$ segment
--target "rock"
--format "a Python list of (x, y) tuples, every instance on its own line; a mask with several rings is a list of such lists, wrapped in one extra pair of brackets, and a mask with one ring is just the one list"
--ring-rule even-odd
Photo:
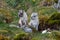
[(57, 12), (52, 15), (51, 16), (47, 21), (48, 25), (48, 26), (50, 29), (59, 30), (60, 26), (59, 28), (60, 24), (60, 13)]
[(45, 31), (42, 31), (42, 35), (43, 34), (47, 33), (47, 30), (43, 30)]
[(42, 34), (49, 33), (49, 34), (52, 33), (48, 30), (44, 30), (43, 29)]
[(32, 33), (32, 29), (27, 27), (26, 28), (25, 26), (24, 31), (28, 33)]

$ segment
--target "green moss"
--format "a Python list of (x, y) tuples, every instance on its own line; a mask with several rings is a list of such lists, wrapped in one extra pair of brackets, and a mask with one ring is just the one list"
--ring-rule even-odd
[(55, 40), (60, 40), (60, 31), (55, 31), (57, 30), (53, 31), (52, 32), (53, 38), (57, 39)]
[(52, 20), (60, 20), (60, 13), (56, 12), (52, 14), (50, 18)]
[(50, 15), (52, 16), (48, 19), (48, 23), (51, 24), (60, 24), (60, 13), (56, 12), (57, 13), (53, 13), (53, 15)]
[(36, 37), (31, 39), (34, 40), (42, 40)]
[(48, 24), (59, 24), (60, 22), (60, 20), (50, 20), (49, 19)]
[(21, 32), (20, 34), (16, 34), (16, 37), (15, 35), (14, 40), (30, 40), (29, 37), (30, 37), (28, 33)]

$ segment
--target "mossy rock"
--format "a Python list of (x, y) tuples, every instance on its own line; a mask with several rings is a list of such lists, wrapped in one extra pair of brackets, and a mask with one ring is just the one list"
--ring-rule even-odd
[(47, 22), (46, 21), (50, 18), (48, 16), (42, 15), (39, 17), (39, 22), (38, 31), (41, 31), (46, 29), (46, 24)]
[(31, 40), (41, 40), (41, 39), (34, 37), (36, 38), (32, 38)]
[(60, 20), (49, 20), (48, 23), (52, 25), (55, 24), (60, 24)]
[(21, 32), (23, 33), (17, 34), (14, 38), (14, 40), (30, 40), (30, 35), (27, 33)]
[(52, 32), (53, 39), (54, 37), (56, 40), (60, 40), (60, 31), (55, 31), (57, 30), (53, 31)]
[(60, 27), (59, 28), (60, 24), (59, 26), (60, 22), (60, 13), (56, 12), (54, 13), (53, 13), (47, 21), (48, 24), (50, 28), (55, 29), (59, 29)]
[(52, 20), (60, 20), (60, 13), (56, 12), (52, 14), (50, 18)]
[(48, 22), (47, 20), (48, 24), (60, 24), (60, 13), (56, 12), (57, 13), (52, 14), (48, 20)]

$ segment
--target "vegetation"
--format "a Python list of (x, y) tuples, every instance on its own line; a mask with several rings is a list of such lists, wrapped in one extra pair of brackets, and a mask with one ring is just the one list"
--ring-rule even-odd
[[(60, 13), (57, 11), (58, 10), (52, 7), (53, 6), (52, 3), (49, 7), (49, 5), (47, 6), (42, 5), (44, 6), (40, 6), (45, 2), (43, 2), (44, 0), (1, 0), (0, 3), (0, 7), (1, 5), (0, 10), (0, 40), (59, 40), (60, 38), (60, 24), (59, 26), (60, 22)], [(22, 9), (26, 11), (28, 16), (28, 23), (30, 20), (30, 16), (32, 12), (37, 12), (38, 13), (39, 21), (39, 32), (27, 33), (23, 32), (25, 31), (21, 29), (16, 27), (15, 26), (18, 26), (18, 19), (19, 21), (18, 12), (19, 9)], [(41, 30), (48, 29), (46, 28), (50, 28), (54, 30), (50, 32), (52, 33), (48, 34), (50, 33), (43, 34), (42, 35)], [(52, 0), (45, 0), (47, 3), (51, 3), (51, 1), (54, 3), (55, 1), (55, 3), (59, 2), (56, 0), (52, 1)], [(12, 25), (16, 25), (14, 26), (11, 26), (10, 28), (11, 23)], [(41, 3), (42, 1), (42, 4)]]
[(19, 33), (21, 34), (17, 34), (14, 38), (14, 40), (31, 40), (31, 35), (30, 35), (27, 33)]

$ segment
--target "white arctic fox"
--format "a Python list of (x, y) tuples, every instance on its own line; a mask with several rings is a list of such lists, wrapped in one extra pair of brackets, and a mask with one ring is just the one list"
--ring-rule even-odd
[(35, 13), (32, 13), (30, 22), (29, 23), (30, 26), (36, 28), (34, 29), (38, 30), (39, 21), (38, 18), (38, 14), (34, 12)]
[(27, 24), (28, 18), (26, 12), (22, 10), (19, 10), (18, 16), (20, 17), (19, 22), (19, 27), (23, 29), (24, 29), (25, 32), (32, 32), (32, 29), (28, 27), (27, 28)]

